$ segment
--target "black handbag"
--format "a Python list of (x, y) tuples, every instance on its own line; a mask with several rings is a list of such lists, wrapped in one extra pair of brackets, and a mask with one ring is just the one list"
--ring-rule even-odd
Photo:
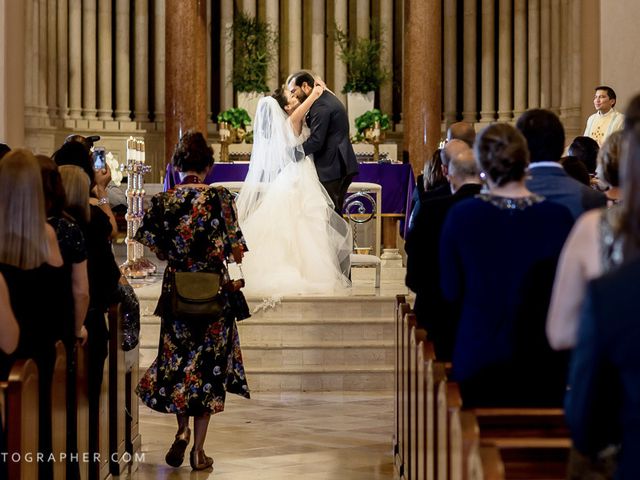
[(221, 293), (221, 286), (222, 274), (210, 272), (175, 272), (173, 276), (173, 282), (171, 294), (171, 306), (173, 316), (188, 321), (210, 322), (215, 320), (221, 316), (225, 303), (224, 297)]

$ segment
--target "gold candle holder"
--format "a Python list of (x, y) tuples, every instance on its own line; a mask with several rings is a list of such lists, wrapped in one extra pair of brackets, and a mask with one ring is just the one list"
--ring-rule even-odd
[(379, 144), (383, 142), (385, 137), (383, 131), (381, 131), (380, 125), (379, 121), (375, 121), (374, 126), (365, 130), (365, 140), (373, 145), (374, 149), (373, 156), (373, 161), (378, 162), (380, 157), (379, 150)]
[(221, 148), (220, 155), (220, 162), (229, 162), (229, 144), (234, 142), (235, 133), (232, 126), (227, 122), (219, 122), (219, 131)]

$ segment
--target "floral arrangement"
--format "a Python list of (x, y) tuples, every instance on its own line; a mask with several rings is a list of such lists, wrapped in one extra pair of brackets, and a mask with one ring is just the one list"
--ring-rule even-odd
[(340, 59), (344, 62), (347, 68), (347, 80), (342, 91), (344, 93), (354, 92), (363, 93), (377, 90), (388, 77), (388, 72), (380, 66), (380, 59), (383, 45), (380, 39), (380, 28), (373, 22), (371, 28), (370, 38), (359, 38), (354, 40), (336, 25), (334, 38), (339, 50)]
[(356, 142), (360, 142), (367, 139), (366, 131), (375, 127), (376, 123), (380, 130), (380, 135), (385, 131), (390, 129), (390, 121), (388, 115), (383, 113), (378, 109), (371, 109), (355, 119), (355, 124), (358, 131), (351, 141)]
[(251, 119), (248, 113), (245, 109), (241, 108), (231, 108), (218, 114), (217, 119), (218, 124), (225, 122), (229, 124), (233, 128), (244, 128), (251, 124)]

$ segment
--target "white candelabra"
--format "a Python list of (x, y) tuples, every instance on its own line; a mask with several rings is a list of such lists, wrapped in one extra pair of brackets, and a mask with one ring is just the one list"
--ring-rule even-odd
[(123, 274), (129, 278), (143, 278), (156, 271), (157, 267), (149, 260), (144, 257), (144, 249), (142, 245), (134, 240), (134, 236), (140, 225), (144, 212), (143, 204), (145, 193), (143, 176), (150, 171), (151, 167), (145, 164), (145, 153), (144, 140), (128, 137), (126, 152), (126, 164), (121, 166), (122, 172), (127, 172), (128, 182), (126, 191), (127, 205), (127, 236), (125, 241), (127, 248), (127, 260), (120, 267)]

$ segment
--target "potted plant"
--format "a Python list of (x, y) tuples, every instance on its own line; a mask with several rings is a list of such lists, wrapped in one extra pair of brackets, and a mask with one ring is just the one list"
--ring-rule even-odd
[(218, 114), (217, 119), (221, 140), (221, 141), (229, 143), (241, 143), (245, 138), (248, 126), (251, 124), (251, 118), (246, 110), (242, 108), (231, 108)]
[(380, 66), (380, 60), (383, 44), (379, 39), (380, 28), (372, 22), (370, 36), (353, 40), (336, 25), (335, 30), (335, 40), (337, 44), (340, 57), (347, 67), (347, 80), (341, 92), (347, 93), (347, 107), (351, 134), (355, 134), (355, 119), (364, 113), (373, 109), (375, 92), (388, 77), (388, 72)]
[(267, 84), (268, 71), (274, 57), (274, 50), (277, 46), (277, 35), (268, 23), (241, 11), (236, 15), (228, 33), (232, 37), (233, 45), (233, 60), (232, 83), (237, 93), (237, 104), (239, 108), (243, 108), (248, 112), (250, 117), (254, 118), (258, 100), (269, 88)]
[(379, 162), (379, 144), (384, 141), (385, 134), (384, 132), (390, 128), (390, 123), (388, 115), (383, 113), (378, 109), (371, 109), (355, 119), (355, 124), (357, 131), (356, 135), (351, 140), (357, 142), (365, 141), (372, 144), (374, 147), (373, 161)]

